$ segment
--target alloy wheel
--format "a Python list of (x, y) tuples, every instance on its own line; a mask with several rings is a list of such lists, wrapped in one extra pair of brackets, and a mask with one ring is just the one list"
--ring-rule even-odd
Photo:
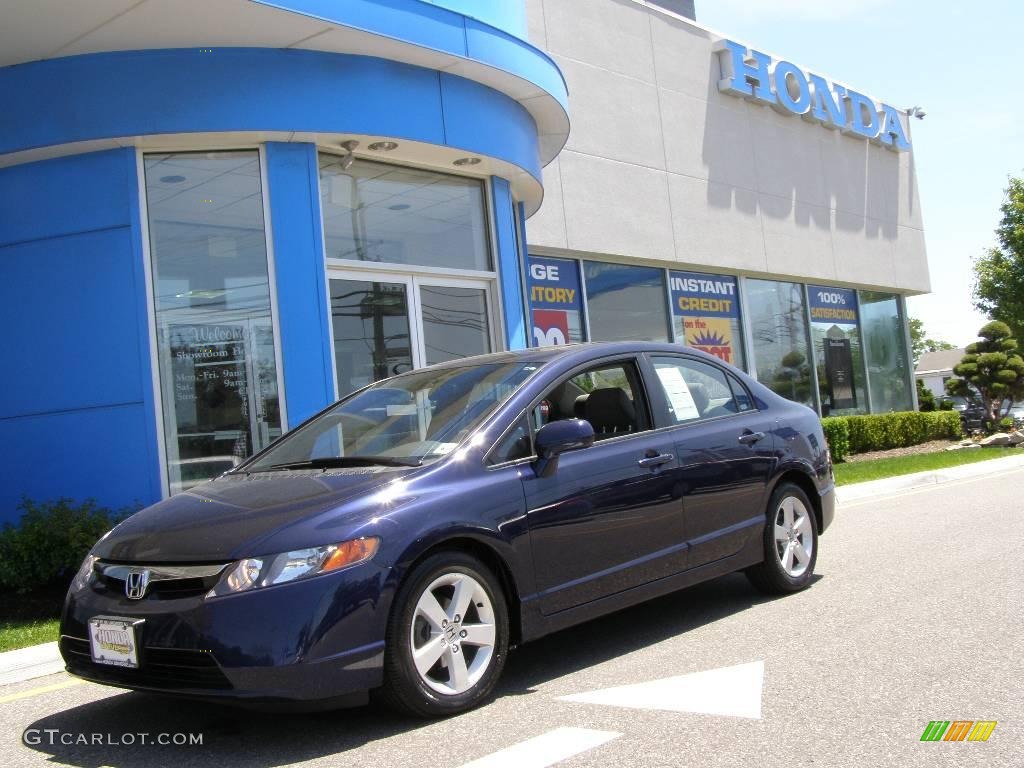
[(809, 512), (801, 500), (793, 496), (786, 496), (781, 501), (775, 514), (774, 531), (775, 553), (784, 571), (792, 578), (797, 578), (803, 575), (811, 563), (814, 545), (814, 540)]
[(416, 604), (410, 630), (410, 640), (413, 662), (423, 682), (437, 693), (452, 695), (464, 693), (477, 684), (485, 674), (494, 655), (496, 636), (493, 605), (487, 592), (477, 580), (465, 573), (451, 572), (434, 579), (421, 594)]

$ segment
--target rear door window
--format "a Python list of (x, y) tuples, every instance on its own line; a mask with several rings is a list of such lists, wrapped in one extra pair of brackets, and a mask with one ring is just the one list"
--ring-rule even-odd
[(693, 359), (678, 357), (653, 357), (652, 362), (658, 382), (662, 389), (669, 414), (669, 423), (688, 423), (731, 415), (750, 408), (749, 398), (744, 391), (743, 407), (739, 404), (725, 372), (715, 366)]

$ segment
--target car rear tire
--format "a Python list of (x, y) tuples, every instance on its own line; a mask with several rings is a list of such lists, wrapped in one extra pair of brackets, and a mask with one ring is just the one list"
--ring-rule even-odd
[(414, 568), (399, 590), (387, 628), (384, 667), (385, 683), (379, 694), (384, 703), (400, 712), (426, 718), (455, 715), (479, 705), (493, 692), (505, 663), (509, 642), (508, 608), (500, 585), (489, 569), (473, 557), (461, 552), (442, 552), (430, 556)]
[(763, 562), (746, 570), (746, 574), (755, 587), (768, 594), (786, 594), (802, 590), (810, 584), (816, 560), (818, 547), (817, 524), (812, 504), (803, 489), (793, 483), (781, 483), (773, 493), (767, 511), (767, 519), (763, 535), (764, 557)]

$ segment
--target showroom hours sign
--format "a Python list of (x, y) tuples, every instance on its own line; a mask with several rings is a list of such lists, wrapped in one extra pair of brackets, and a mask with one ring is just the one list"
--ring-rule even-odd
[(578, 265), (575, 261), (530, 256), (529, 260), (528, 291), (532, 322), (532, 343), (537, 347), (561, 345), (582, 341), (582, 303)]

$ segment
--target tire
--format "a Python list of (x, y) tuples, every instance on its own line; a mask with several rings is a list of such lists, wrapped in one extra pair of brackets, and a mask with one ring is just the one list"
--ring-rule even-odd
[(508, 607), (501, 586), (489, 569), (473, 557), (461, 552), (442, 552), (430, 556), (412, 570), (398, 591), (386, 632), (383, 686), (378, 694), (382, 701), (394, 710), (424, 718), (452, 716), (478, 706), (493, 692), (505, 664), (509, 643)]
[(817, 524), (813, 507), (804, 491), (797, 485), (790, 483), (782, 483), (773, 491), (766, 514), (767, 518), (763, 536), (764, 559), (761, 563), (746, 570), (746, 574), (755, 587), (768, 594), (786, 594), (803, 590), (810, 584), (816, 562), (818, 547)]

